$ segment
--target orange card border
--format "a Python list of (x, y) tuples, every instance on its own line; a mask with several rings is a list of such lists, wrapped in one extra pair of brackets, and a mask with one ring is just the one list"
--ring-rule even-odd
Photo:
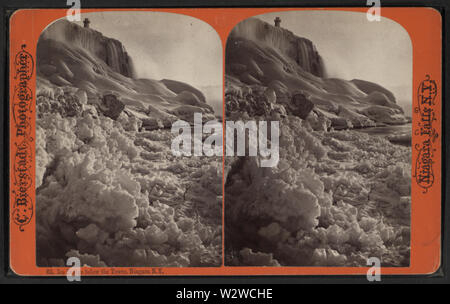
[[(442, 141), (441, 137), (442, 111), (442, 21), (440, 12), (432, 8), (382, 7), (381, 15), (398, 23), (405, 28), (411, 39), (413, 51), (413, 110), (413, 128), (412, 151), (411, 236), (411, 258), (409, 267), (381, 267), (381, 274), (430, 274), (436, 272), (441, 264), (441, 161)], [(10, 129), (9, 205), (10, 223), (10, 269), (20, 276), (65, 276), (69, 267), (37, 267), (36, 262), (35, 199), (35, 145), (35, 63), (37, 41), (44, 28), (52, 22), (66, 15), (67, 9), (22, 9), (15, 12), (10, 19), (10, 56), (9, 61), (10, 97), (9, 101)], [(185, 276), (276, 275), (365, 275), (369, 268), (364, 267), (222, 267), (194, 267), (180, 268), (158, 267), (108, 267), (104, 268), (82, 267), (82, 275), (93, 276), (133, 276), (137, 275), (154, 276)], [(81, 13), (105, 11), (128, 11), (132, 10), (166, 12), (187, 15), (200, 19), (212, 26), (221, 38), (223, 50), (229, 33), (236, 24), (249, 17), (269, 12), (303, 10), (324, 10), (347, 11), (366, 13), (368, 7), (359, 8), (209, 8), (185, 9), (82, 9)], [(426, 184), (418, 183), (414, 176), (416, 164), (423, 164), (423, 153), (419, 155), (419, 150), (428, 147), (424, 144), (429, 137), (425, 134), (420, 134), (419, 124), (423, 116), (423, 108), (418, 107), (426, 93), (419, 95), (431, 82), (425, 82), (429, 77), (436, 89), (430, 109), (434, 112), (433, 129), (437, 136), (433, 137), (431, 159), (434, 170), (434, 182)], [(223, 53), (223, 72), (225, 58)]]

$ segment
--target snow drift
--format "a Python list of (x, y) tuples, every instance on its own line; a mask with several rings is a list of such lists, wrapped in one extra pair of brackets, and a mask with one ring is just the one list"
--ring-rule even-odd
[(344, 128), (348, 126), (360, 127), (389, 124), (402, 124), (408, 122), (401, 107), (397, 105), (393, 93), (377, 84), (361, 80), (346, 80), (326, 77), (326, 65), (312, 42), (304, 38), (298, 37), (288, 30), (270, 25), (256, 18), (251, 18), (243, 21), (234, 28), (227, 41), (226, 50), (226, 61), (227, 87), (262, 86), (275, 90), (277, 97), (277, 103), (284, 104), (290, 103), (293, 94), (300, 92), (316, 105), (317, 110), (332, 120), (332, 126), (336, 128)]

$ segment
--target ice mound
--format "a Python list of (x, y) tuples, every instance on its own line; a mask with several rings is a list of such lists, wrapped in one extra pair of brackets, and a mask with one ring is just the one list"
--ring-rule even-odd
[[(375, 256), (381, 258), (382, 264), (388, 266), (404, 266), (409, 264), (409, 206), (411, 186), (410, 148), (392, 144), (386, 139), (351, 130), (326, 132), (312, 130), (307, 121), (290, 115), (281, 120), (280, 159), (278, 166), (273, 168), (260, 168), (255, 158), (239, 159), (239, 169), (230, 169), (225, 186), (225, 221), (226, 263), (230, 265), (257, 265), (274, 266), (273, 259), (283, 266), (364, 266), (368, 257)], [(331, 155), (340, 155), (338, 161)]]
[(190, 92), (196, 96), (201, 102), (205, 103), (206, 101), (204, 94), (199, 90), (185, 83), (173, 80), (165, 79), (161, 80), (161, 81), (168, 89), (177, 94), (179, 94), (183, 92)]
[[(301, 66), (303, 70), (307, 71), (314, 75), (321, 77), (326, 76), (325, 67), (321, 58), (312, 42), (308, 39), (297, 37), (290, 31), (272, 26), (255, 18), (249, 18), (239, 23), (233, 30), (230, 36), (231, 40), (235, 37), (244, 37), (255, 42), (264, 44), (282, 52), (287, 57), (294, 61)], [(251, 76), (262, 76), (264, 73), (259, 67), (255, 61), (250, 61), (249, 71)], [(253, 74), (256, 70), (259, 75)], [(277, 58), (281, 61), (284, 58)]]
[(245, 248), (240, 251), (240, 255), (243, 259), (245, 264), (251, 266), (280, 266), (278, 262), (277, 261), (273, 259), (272, 254), (268, 254), (259, 252), (254, 252), (250, 249), (249, 248)]
[[(221, 238), (221, 209), (220, 205), (221, 189), (220, 159), (205, 158), (181, 159), (171, 157), (170, 146), (172, 135), (169, 131), (138, 132), (132, 129), (125, 130), (122, 123), (96, 112), (85, 111), (79, 116), (63, 116), (59, 113), (40, 111), (37, 126), (37, 249), (38, 265), (55, 265), (68, 256), (78, 256), (84, 261), (96, 261), (89, 266), (99, 265), (116, 266), (211, 266), (220, 264)], [(149, 161), (146, 153), (154, 153), (154, 158)], [(127, 123), (125, 113), (121, 113), (122, 121)], [(42, 96), (38, 96), (38, 102), (44, 100)]]
[[(64, 43), (87, 51), (104, 62), (114, 71), (128, 77), (135, 78), (135, 69), (131, 59), (121, 42), (117, 40), (105, 37), (99, 32), (89, 28), (83, 28), (62, 18), (48, 27), (42, 34), (40, 38), (44, 40), (48, 40), (59, 41)], [(50, 71), (60, 70), (64, 76), (74, 76), (70, 69), (64, 61), (54, 61), (57, 65), (55, 70), (53, 65), (46, 65), (42, 68)]]
[(358, 79), (354, 79), (350, 81), (357, 86), (357, 88), (365, 93), (369, 95), (370, 94), (376, 92), (383, 94), (388, 98), (390, 102), (395, 103), (396, 99), (393, 93), (385, 88), (377, 84), (371, 82)]

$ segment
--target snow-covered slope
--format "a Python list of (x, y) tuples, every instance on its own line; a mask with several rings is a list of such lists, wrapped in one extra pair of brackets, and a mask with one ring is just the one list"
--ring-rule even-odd
[(47, 28), (41, 35), (40, 40), (52, 40), (62, 42), (70, 46), (82, 49), (97, 57), (107, 64), (112, 70), (125, 76), (133, 78), (135, 75), (135, 71), (133, 63), (130, 57), (127, 53), (124, 47), (120, 41), (110, 38), (104, 36), (99, 32), (89, 28), (84, 28), (77, 25), (66, 20), (60, 20)]
[[(70, 86), (78, 88), (86, 92), (90, 103), (95, 103), (98, 98), (107, 94), (113, 94), (128, 107), (141, 111), (147, 110), (149, 107), (157, 110), (148, 112), (149, 117), (164, 120), (166, 126), (177, 118), (176, 111), (179, 106), (185, 109), (186, 103), (192, 103), (192, 93), (200, 100), (192, 107), (192, 111), (202, 112), (207, 120), (214, 117), (212, 108), (208, 105), (202, 93), (188, 84), (170, 80), (159, 81), (151, 79), (137, 79), (134, 70), (133, 62), (121, 42), (104, 36), (99, 32), (89, 28), (85, 28), (65, 20), (59, 20), (51, 25), (44, 31), (39, 40), (37, 50), (37, 65), (38, 79), (47, 80), (48, 85), (52, 87), (59, 86)], [(166, 85), (170, 85), (170, 90)]]
[(229, 38), (230, 39), (235, 39), (244, 38), (260, 44), (263, 43), (268, 47), (278, 51), (284, 57), (294, 61), (304, 70), (314, 75), (321, 77), (326, 76), (325, 67), (321, 58), (312, 42), (307, 39), (295, 36), (292, 32), (281, 28), (272, 26), (267, 23), (263, 22), (258, 19), (247, 19), (236, 26), (233, 30)]
[(290, 103), (292, 96), (299, 92), (306, 96), (322, 114), (332, 119), (332, 126), (339, 129), (343, 126), (363, 127), (384, 124), (402, 124), (407, 122), (401, 107), (396, 104), (394, 94), (377, 84), (361, 80), (346, 80), (326, 77), (326, 65), (312, 42), (304, 38), (298, 37), (288, 30), (279, 27), (275, 27), (256, 18), (250, 18), (239, 23), (233, 30), (227, 42), (226, 55), (227, 87), (261, 86), (273, 89), (277, 97), (277, 102), (284, 105)]
[(280, 126), (279, 161), (276, 166), (268, 168), (260, 166), (261, 157), (230, 157), (226, 158), (225, 207), (225, 264), (232, 266), (366, 266), (368, 257), (379, 257), (384, 266), (408, 266), (410, 256), (411, 147), (396, 145), (392, 142), (408, 143), (411, 134), (393, 138), (368, 135), (352, 128), (405, 123), (407, 119), (391, 92), (377, 84), (362, 80), (346, 80), (326, 77), (326, 67), (311, 41), (296, 36), (288, 30), (272, 26), (257, 19), (249, 19), (240, 23), (232, 32), (226, 46), (226, 77), (225, 91), (227, 120), (255, 120), (278, 121)]

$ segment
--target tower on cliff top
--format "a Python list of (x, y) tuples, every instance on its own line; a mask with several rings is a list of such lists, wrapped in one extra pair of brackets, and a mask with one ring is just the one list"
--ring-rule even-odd
[(83, 21), (84, 25), (85, 28), (89, 28), (90, 20), (87, 18), (86, 17)]
[(281, 19), (278, 17), (277, 17), (274, 19), (275, 27), (280, 27)]

